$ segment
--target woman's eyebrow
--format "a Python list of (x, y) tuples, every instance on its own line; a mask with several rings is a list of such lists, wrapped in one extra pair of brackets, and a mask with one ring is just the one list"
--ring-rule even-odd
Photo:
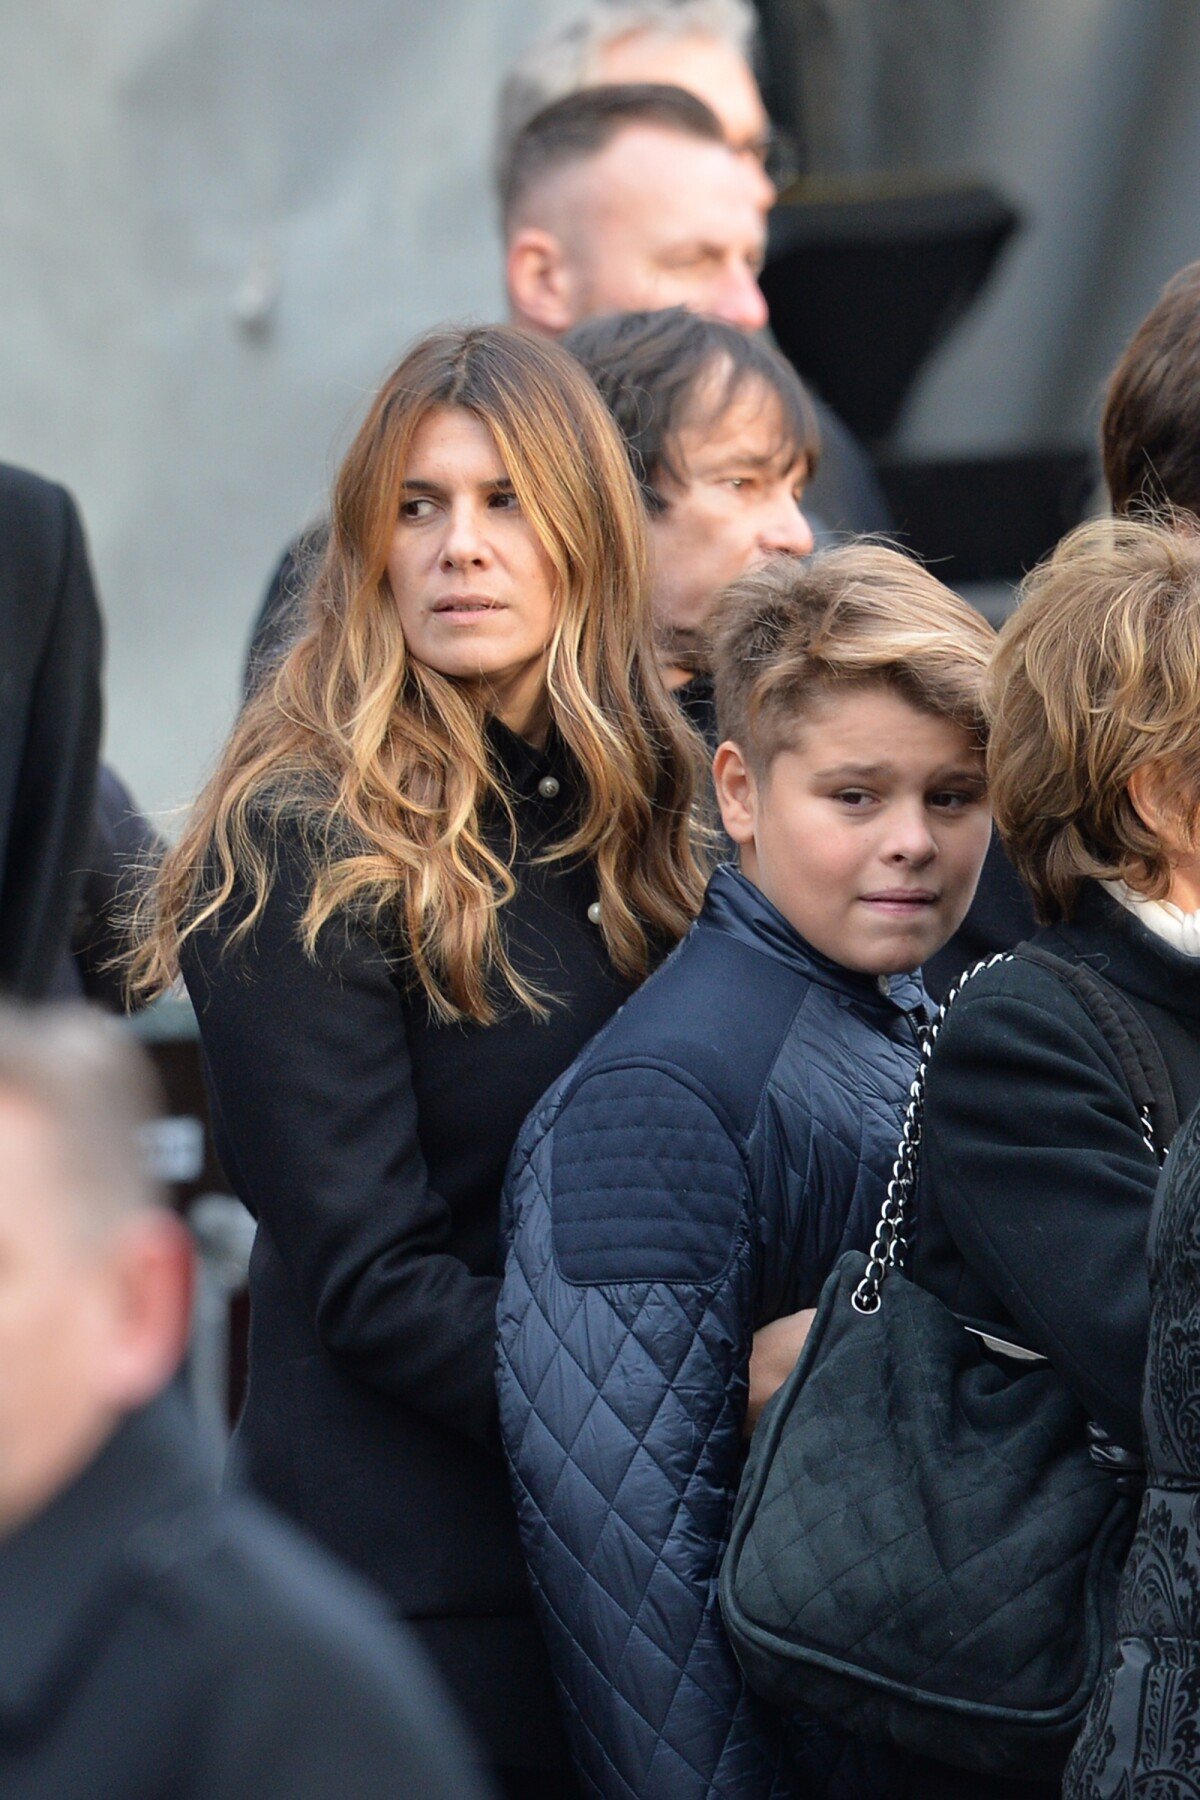
[[(424, 478), (418, 474), (402, 478), (399, 489), (403, 495), (418, 495), (445, 499), (450, 491), (440, 482)], [(488, 478), (476, 484), (477, 492), (513, 492), (513, 483), (506, 473), (495, 477)]]

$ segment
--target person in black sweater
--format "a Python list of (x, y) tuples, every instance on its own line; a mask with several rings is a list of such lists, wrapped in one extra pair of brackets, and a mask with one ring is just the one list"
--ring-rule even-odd
[(436, 334), (418, 343), (383, 386), (336, 479), (330, 542), (300, 638), (243, 711), (215, 777), (165, 867), (145, 920), (139, 979), (151, 989), (183, 971), (197, 1011), (222, 1162), (259, 1224), (252, 1260), (249, 1393), (234, 1443), (253, 1485), (383, 1587), (434, 1655), (510, 1793), (557, 1794), (567, 1780), (548, 1672), (530, 1604), (500, 1450), (493, 1376), (500, 1187), (523, 1116), (692, 920), (703, 882), (691, 845), (696, 750), (653, 665), (640, 504), (617, 433), (593, 388), (568, 353), (505, 327)]
[[(1140, 1020), (1159, 1051), (1179, 1119), (1200, 1102), (1200, 859), (1195, 848), (1200, 802), (1200, 538), (1141, 521), (1096, 521), (1073, 532), (1026, 581), (1023, 602), (1002, 632), (991, 675), (989, 777), (998, 828), (1046, 923), (1031, 942), (1107, 983)], [(970, 1326), (1045, 1356), (1077, 1396), (1083, 1413), (1125, 1450), (1141, 1451), (1140, 1404), (1149, 1326), (1146, 1236), (1159, 1170), (1117, 1052), (1070, 979), (1019, 953), (973, 977), (946, 1017), (928, 1070), (915, 1275)]]

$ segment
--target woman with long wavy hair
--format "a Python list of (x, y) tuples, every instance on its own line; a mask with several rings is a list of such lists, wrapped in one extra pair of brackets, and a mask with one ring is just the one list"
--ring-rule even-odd
[(420, 341), (383, 385), (335, 480), (329, 541), (297, 640), (252, 696), (147, 904), (134, 980), (151, 993), (183, 973), (199, 1019), (220, 1153), (231, 1181), (259, 1222), (251, 1267), (250, 1381), (235, 1447), (253, 1486), (384, 1589), (424, 1638), (510, 1794), (568, 1792), (545, 1660), (531, 1614), (499, 1444), (493, 1382), (499, 1196), (507, 1158), (525, 1113), (691, 922), (703, 884), (691, 844), (696, 749), (655, 671), (646, 588), (641, 506), (617, 432), (586, 376), (563, 350), (502, 327), (438, 333)]

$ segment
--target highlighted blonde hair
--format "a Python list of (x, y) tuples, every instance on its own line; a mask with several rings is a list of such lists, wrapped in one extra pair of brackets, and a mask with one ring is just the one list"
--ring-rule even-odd
[(244, 708), (220, 762), (142, 908), (132, 982), (143, 993), (159, 992), (177, 976), (181, 946), (237, 898), (231, 943), (251, 932), (274, 881), (273, 832), (282, 817), (300, 827), (311, 858), (311, 888), (301, 932), (308, 953), (333, 915), (352, 909), (400, 946), (436, 1017), (491, 1022), (500, 989), (536, 1013), (543, 1001), (515, 972), (506, 954), (498, 915), (516, 889), (509, 861), (486, 841), (483, 814), (505, 820), (512, 845), (516, 830), (510, 801), (488, 755), (486, 696), (480, 685), (441, 675), (409, 654), (385, 573), (411, 438), (434, 407), (463, 407), (488, 426), (525, 515), (555, 569), (558, 603), (545, 680), (550, 716), (576, 767), (582, 797), (574, 831), (541, 855), (546, 863), (591, 859), (599, 887), (601, 930), (614, 967), (633, 980), (647, 973), (653, 953), (681, 937), (698, 907), (704, 881), (690, 840), (698, 745), (662, 686), (652, 648), (642, 508), (617, 431), (591, 383), (567, 352), (510, 328), (437, 332), (420, 341), (386, 380), (343, 462), (334, 487), (329, 544), (307, 600), (307, 627)]
[(719, 735), (734, 740), (760, 777), (780, 751), (792, 746), (806, 717), (828, 696), (853, 686), (884, 685), (920, 710), (959, 723), (982, 747), (987, 742), (981, 689), (996, 634), (982, 617), (907, 554), (875, 541), (859, 540), (799, 560), (780, 558), (729, 586), (718, 602), (712, 636)]
[(989, 774), (997, 827), (1044, 920), (1070, 917), (1084, 879), (1119, 879), (1148, 899), (1161, 899), (1168, 890), (1172, 870), (1166, 848), (1136, 810), (1127, 789), (1131, 775), (1145, 764), (1157, 765), (1178, 808), (1185, 835), (1194, 839), (1200, 800), (1200, 539), (1194, 522), (1182, 515), (1160, 523), (1134, 518), (1096, 520), (1078, 527), (1025, 579), (1018, 608), (1001, 632), (985, 695), (991, 719)]

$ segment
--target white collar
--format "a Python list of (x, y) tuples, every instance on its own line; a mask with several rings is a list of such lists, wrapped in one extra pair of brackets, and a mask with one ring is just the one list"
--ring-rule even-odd
[(1192, 957), (1200, 957), (1200, 911), (1186, 913), (1169, 901), (1153, 901), (1140, 896), (1119, 880), (1109, 880), (1100, 884), (1146, 928), (1183, 954)]

